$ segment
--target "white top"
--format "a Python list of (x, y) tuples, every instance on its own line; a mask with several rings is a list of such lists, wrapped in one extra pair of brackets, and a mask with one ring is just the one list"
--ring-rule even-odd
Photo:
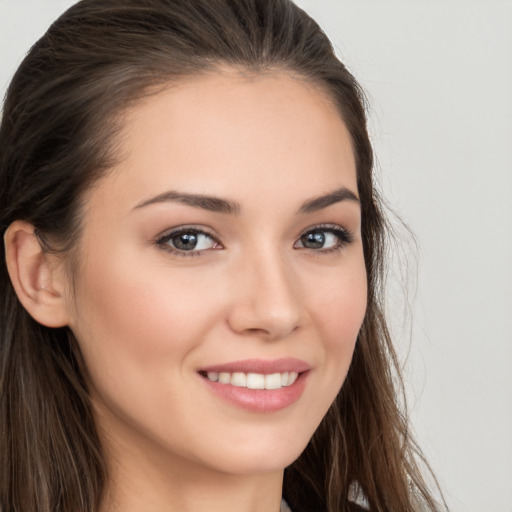
[(291, 510), (290, 508), (284, 499), (282, 499), (281, 502), (280, 512), (291, 512)]

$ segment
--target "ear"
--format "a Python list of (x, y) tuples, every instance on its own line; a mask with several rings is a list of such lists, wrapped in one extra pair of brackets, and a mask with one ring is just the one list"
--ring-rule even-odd
[(14, 221), (5, 232), (4, 239), (7, 268), (17, 296), (30, 315), (38, 322), (48, 327), (62, 327), (68, 324), (66, 284), (64, 269), (62, 264), (55, 255), (48, 254), (43, 250), (35, 233), (34, 226), (24, 221)]

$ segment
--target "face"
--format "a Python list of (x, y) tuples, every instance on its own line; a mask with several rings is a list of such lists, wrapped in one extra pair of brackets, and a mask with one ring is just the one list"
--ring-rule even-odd
[(313, 86), (284, 74), (243, 77), (234, 71), (197, 78), (144, 99), (126, 114), (120, 141), (122, 159), (86, 196), (82, 237), (79, 247), (80, 270), (75, 277), (70, 325), (77, 338), (89, 370), (94, 407), (109, 449), (142, 458), (153, 457), (192, 467), (239, 474), (279, 471), (299, 456), (337, 394), (347, 373), (366, 306), (366, 281), (354, 158), (347, 128), (325, 94)]

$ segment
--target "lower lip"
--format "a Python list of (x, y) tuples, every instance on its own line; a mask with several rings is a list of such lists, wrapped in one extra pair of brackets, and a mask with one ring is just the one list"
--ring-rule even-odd
[(282, 410), (290, 406), (298, 400), (303, 393), (309, 371), (299, 373), (298, 378), (292, 385), (273, 390), (252, 389), (225, 384), (211, 381), (205, 377), (201, 376), (202, 379), (211, 391), (233, 405), (250, 412), (261, 413), (270, 413)]

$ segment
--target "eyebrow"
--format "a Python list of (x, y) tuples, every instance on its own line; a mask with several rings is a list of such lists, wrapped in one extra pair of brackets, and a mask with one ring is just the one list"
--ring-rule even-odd
[(305, 201), (298, 211), (299, 214), (312, 213), (328, 207), (339, 202), (346, 201), (351, 201), (359, 204), (359, 199), (356, 194), (349, 189), (344, 187), (342, 187), (330, 193)]
[[(175, 191), (168, 191), (140, 203), (133, 210), (157, 203), (174, 202), (214, 212), (232, 215), (240, 215), (241, 208), (239, 204), (229, 200), (207, 195), (186, 193)], [(357, 195), (349, 189), (343, 187), (330, 193), (305, 201), (299, 209), (297, 214), (301, 214), (312, 213), (328, 207), (339, 202), (348, 200), (359, 203)]]
[(168, 191), (138, 204), (135, 209), (141, 208), (152, 204), (166, 202), (174, 202), (215, 212), (233, 215), (238, 215), (240, 212), (240, 206), (236, 203), (228, 200), (206, 195), (185, 193), (174, 191)]

